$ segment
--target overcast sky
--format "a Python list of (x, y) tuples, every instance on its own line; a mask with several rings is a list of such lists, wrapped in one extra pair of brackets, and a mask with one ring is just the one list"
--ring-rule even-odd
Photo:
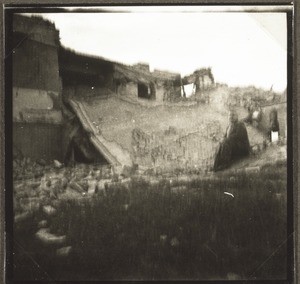
[(175, 10), (164, 12), (162, 7), (150, 10), (145, 9), (138, 9), (131, 13), (69, 13), (43, 14), (43, 17), (51, 20), (59, 30), (62, 45), (83, 53), (101, 56), (113, 60), (128, 64), (140, 62), (148, 62), (151, 69), (155, 68), (178, 72), (184, 76), (201, 67), (211, 67), (216, 81), (226, 83), (231, 86), (242, 86), (253, 85), (267, 89), (273, 86), (274, 91), (282, 91), (286, 88), (287, 64), (287, 30), (285, 13), (244, 13), (206, 12), (194, 10), (189, 10), (183, 13)]

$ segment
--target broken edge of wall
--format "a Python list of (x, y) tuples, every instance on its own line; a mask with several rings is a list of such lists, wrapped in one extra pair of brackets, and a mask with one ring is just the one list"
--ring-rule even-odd
[(96, 150), (100, 152), (104, 157), (116, 170), (121, 169), (124, 165), (131, 166), (132, 164), (132, 160), (129, 153), (126, 151), (115, 142), (107, 141), (99, 132), (99, 131), (93, 124), (90, 120), (86, 112), (81, 103), (70, 98), (68, 101), (72, 109), (78, 118), (84, 130), (89, 134), (89, 138), (92, 144), (95, 146)]

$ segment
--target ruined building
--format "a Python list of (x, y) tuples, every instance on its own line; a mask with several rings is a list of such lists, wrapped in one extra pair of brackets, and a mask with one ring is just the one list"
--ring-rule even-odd
[(102, 58), (75, 52), (60, 45), (59, 33), (54, 24), (40, 18), (15, 15), (13, 21), (13, 146), (24, 155), (33, 159), (58, 160), (68, 163), (72, 161), (85, 162), (109, 163), (117, 168), (135, 163), (147, 167), (173, 165), (181, 166), (188, 165), (208, 165), (218, 141), (222, 119), (216, 116), (213, 120), (195, 105), (177, 106), (171, 103), (180, 100), (183, 81), (187, 84), (193, 83), (196, 87), (196, 92), (201, 92), (213, 85), (214, 81), (210, 70), (197, 70), (190, 76), (181, 79), (180, 74), (159, 70), (149, 71), (149, 65), (142, 63), (130, 66)]
[(208, 103), (209, 101), (209, 94), (210, 93), (206, 92), (215, 86), (214, 77), (212, 73), (211, 68), (204, 68), (196, 70), (192, 74), (183, 78), (182, 79), (182, 95), (187, 96), (191, 95), (190, 89), (191, 91), (192, 89), (192, 94), (196, 96), (196, 98), (200, 101)]

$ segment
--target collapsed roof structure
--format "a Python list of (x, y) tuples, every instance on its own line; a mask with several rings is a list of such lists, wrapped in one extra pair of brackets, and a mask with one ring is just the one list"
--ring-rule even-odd
[(147, 167), (158, 166), (169, 166), (180, 167), (187, 166), (207, 168), (211, 165), (213, 155), (227, 123), (221, 113), (214, 111), (210, 113), (205, 105), (199, 106), (196, 101), (181, 101), (181, 88), (186, 84), (195, 84), (197, 92), (202, 95), (215, 84), (211, 69), (198, 69), (192, 75), (181, 78), (180, 74), (159, 70), (149, 71), (149, 65), (142, 63), (131, 66), (99, 57), (78, 53), (61, 46), (59, 39), (59, 33), (54, 24), (37, 17), (27, 17), (15, 14), (13, 21), (13, 137), (14, 149), (33, 159), (58, 160), (68, 163), (74, 161), (88, 163), (110, 164), (116, 168), (136, 164)]

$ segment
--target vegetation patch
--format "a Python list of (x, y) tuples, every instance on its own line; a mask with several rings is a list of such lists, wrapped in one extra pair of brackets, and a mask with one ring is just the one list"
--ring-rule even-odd
[[(88, 198), (60, 202), (57, 208), (57, 214), (48, 217), (50, 233), (66, 236), (66, 246), (71, 247), (67, 256), (59, 258), (55, 252), (57, 248), (52, 246), (45, 247), (34, 238), (37, 227), (33, 223), (45, 218), (42, 210), (35, 213), (33, 217), (15, 231), (16, 242), (16, 276), (24, 279), (35, 277), (40, 270), (28, 258), (28, 252), (46, 273), (39, 277), (46, 279), (102, 280), (133, 279), (284, 279), (286, 275), (286, 186), (286, 165), (270, 166), (263, 167), (259, 173), (221, 173), (211, 178), (194, 177), (187, 181), (164, 178), (159, 179), (157, 183), (150, 183), (142, 177), (133, 177), (129, 184), (116, 183), (112, 186)], [(18, 245), (26, 248), (27, 255)]]

